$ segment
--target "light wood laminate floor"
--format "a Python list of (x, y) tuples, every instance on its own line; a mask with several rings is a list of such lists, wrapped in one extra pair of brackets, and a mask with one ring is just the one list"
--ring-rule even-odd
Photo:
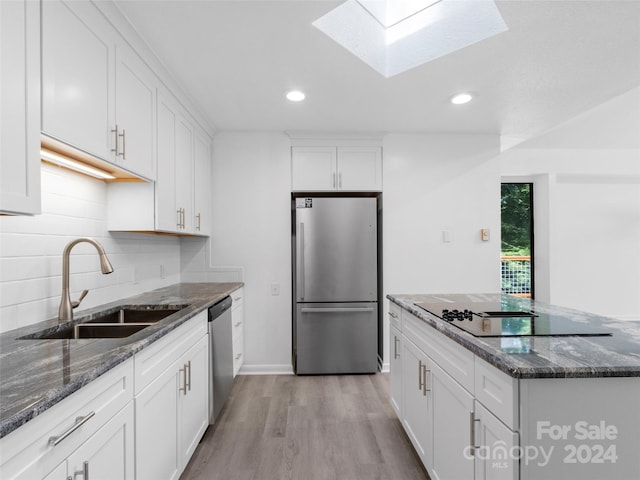
[(428, 479), (388, 400), (388, 376), (384, 374), (369, 375), (317, 376), (237, 376), (232, 393), (215, 426), (209, 428), (180, 480), (424, 480)]

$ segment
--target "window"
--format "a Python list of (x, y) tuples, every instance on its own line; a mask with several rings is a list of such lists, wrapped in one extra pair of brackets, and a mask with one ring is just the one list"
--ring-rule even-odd
[(501, 188), (501, 284), (502, 292), (530, 298), (534, 298), (533, 237), (533, 183), (502, 183)]

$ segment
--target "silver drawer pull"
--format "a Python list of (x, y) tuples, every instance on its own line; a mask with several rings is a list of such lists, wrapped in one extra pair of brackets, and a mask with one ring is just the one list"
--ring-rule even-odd
[(241, 358), (242, 357), (242, 353), (238, 353), (235, 358), (237, 360)]
[(399, 317), (398, 316), (397, 314), (393, 312), (389, 312), (389, 314), (391, 317), (395, 319)]
[(242, 322), (238, 322), (233, 326), (238, 327), (242, 324)]
[(74, 424), (59, 436), (53, 436), (49, 438), (48, 443), (49, 445), (56, 446), (64, 440), (75, 431), (83, 425), (91, 418), (96, 414), (92, 411), (84, 417), (77, 417)]
[(78, 475), (82, 475), (83, 479), (84, 480), (89, 480), (89, 463), (90, 462), (87, 461), (83, 462), (83, 470), (74, 472), (74, 480)]

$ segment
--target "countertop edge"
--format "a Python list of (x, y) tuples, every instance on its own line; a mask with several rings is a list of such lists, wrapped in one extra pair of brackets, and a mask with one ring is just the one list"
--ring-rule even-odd
[(392, 294), (388, 294), (386, 298), (400, 307), (408, 311), (428, 325), (446, 336), (511, 377), (519, 379), (566, 378), (589, 378), (612, 377), (640, 377), (640, 367), (623, 366), (615, 367), (577, 367), (565, 368), (560, 366), (554, 367), (537, 367), (525, 368), (510, 364), (507, 360), (509, 355), (517, 354), (505, 353), (498, 355), (494, 354), (482, 347), (472, 335), (457, 328), (449, 326), (447, 322), (429, 314), (412, 303), (403, 300)]

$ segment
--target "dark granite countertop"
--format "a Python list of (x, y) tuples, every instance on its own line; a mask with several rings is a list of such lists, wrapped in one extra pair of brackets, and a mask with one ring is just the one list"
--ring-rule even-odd
[[(434, 295), (411, 295), (388, 295), (387, 298), (486, 361), (514, 378), (541, 378), (640, 377), (640, 322), (622, 321), (522, 298), (497, 294), (454, 294)], [(611, 336), (535, 336), (513, 337), (476, 337), (415, 305), (419, 303), (428, 304), (442, 303), (451, 301), (451, 310), (463, 305), (483, 304), (504, 301), (545, 315), (552, 319), (556, 315), (593, 327), (603, 328), (611, 332)]]
[(122, 305), (133, 306), (137, 305), (188, 306), (128, 337), (116, 339), (54, 340), (31, 340), (17, 339), (47, 329), (60, 328), (56, 318), (0, 334), (0, 439), (82, 387), (170, 332), (191, 318), (242, 286), (242, 283), (182, 283), (126, 298), (77, 313), (74, 323), (91, 320), (97, 314)]

